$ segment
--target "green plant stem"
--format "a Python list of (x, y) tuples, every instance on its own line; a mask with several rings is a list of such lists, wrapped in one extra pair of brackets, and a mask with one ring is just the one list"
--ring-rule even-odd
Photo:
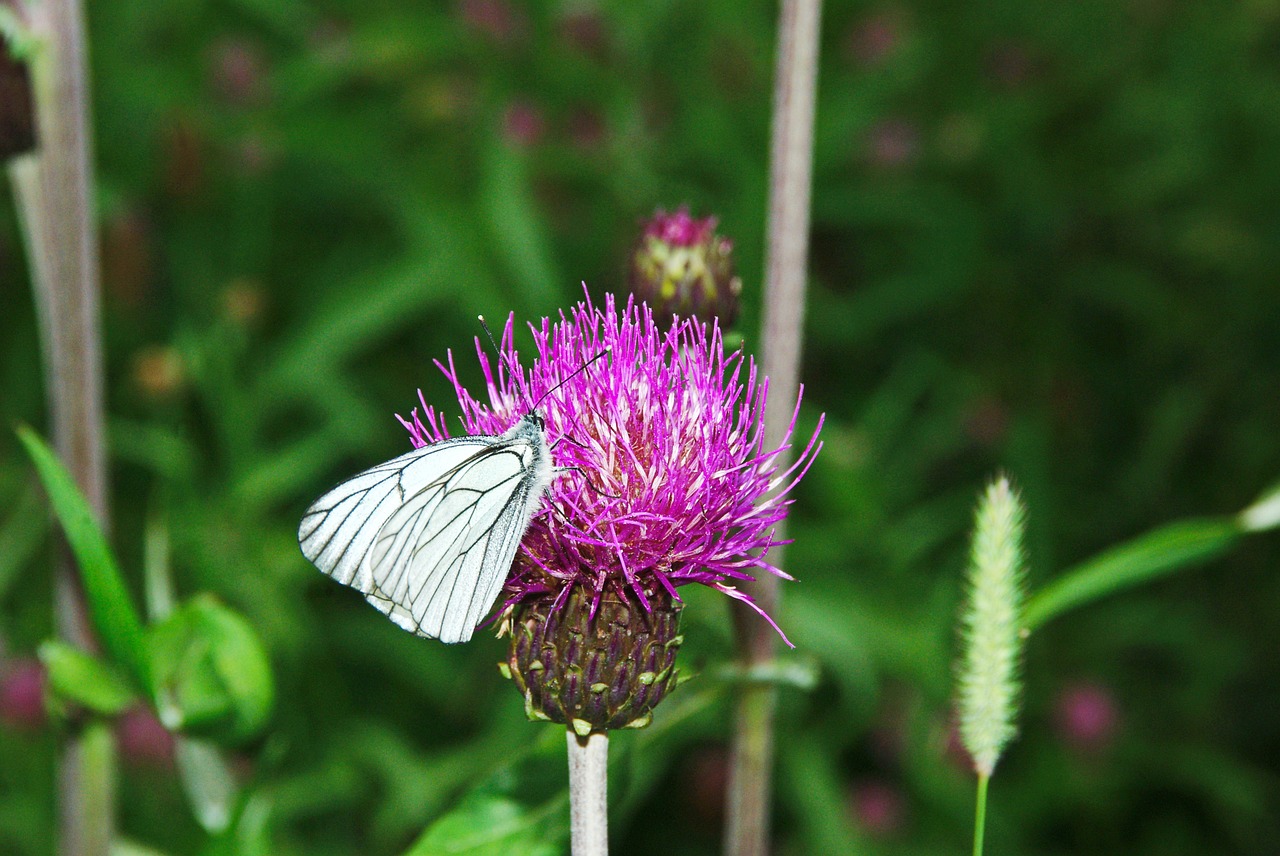
[[(761, 361), (771, 386), (765, 417), (766, 447), (775, 449), (784, 443), (799, 387), (799, 370), (805, 294), (812, 173), (813, 128), (820, 11), (820, 0), (783, 0), (780, 11), (775, 75)], [(767, 684), (743, 685), (738, 698), (730, 764), (724, 849), (727, 856), (762, 856), (767, 850), (774, 741), (775, 686)], [(735, 605), (734, 616), (742, 668), (749, 671), (774, 660), (776, 644), (774, 630), (744, 606)], [(744, 587), (763, 610), (775, 615), (779, 597), (778, 579), (767, 574)], [(791, 456), (783, 452), (775, 463), (785, 470)], [(770, 553), (770, 560), (780, 566), (781, 552)]]
[[(104, 456), (102, 360), (99, 324), (98, 244), (91, 197), (90, 124), (83, 13), (78, 0), (45, 0), (21, 6), (39, 48), (32, 63), (39, 151), (14, 160), (12, 174), (27, 247), (42, 335), (51, 435), (55, 447), (104, 529), (109, 524)], [(66, 856), (107, 856), (112, 835), (114, 760), (109, 733), (90, 729), (67, 743), (60, 764), (60, 853)], [(55, 578), (56, 627), (62, 639), (85, 649), (93, 645), (82, 594), (70, 561), (64, 558)]]
[(986, 812), (989, 775), (979, 774), (977, 786), (974, 833), (973, 856), (982, 856), (984, 844)]
[[(80, 823), (72, 826), (79, 836), (75, 841), (78, 850), (59, 849), (60, 854), (109, 854), (114, 832), (112, 822), (116, 793), (116, 748), (110, 725), (102, 720), (87, 726), (77, 739), (65, 748), (63, 772), (69, 771), (78, 776), (78, 801), (82, 806), (82, 814), (76, 820), (106, 819), (105, 823)], [(67, 830), (64, 826), (64, 843)]]
[(586, 738), (579, 738), (574, 731), (568, 729), (566, 733), (568, 754), (572, 856), (607, 856), (608, 849), (607, 828), (607, 768), (608, 734), (594, 731)]

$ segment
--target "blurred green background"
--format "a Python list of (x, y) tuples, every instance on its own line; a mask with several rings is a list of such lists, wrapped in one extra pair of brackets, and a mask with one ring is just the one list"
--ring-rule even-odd
[[(476, 312), (534, 320), (591, 293), (622, 290), (627, 251), (652, 210), (687, 204), (733, 239), (746, 287), (741, 332), (757, 346), (775, 5), (728, 0), (594, 3), (172, 0), (89, 4), (103, 261), (114, 543), (140, 597), (145, 541), (167, 533), (179, 594), (211, 591), (245, 614), (267, 643), (278, 682), (278, 708), (267, 737), (238, 751), (235, 767), (256, 796), (266, 853), (399, 854), (479, 781), (503, 788), (504, 765), (557, 729), (524, 722), (521, 698), (495, 671), (506, 645), (485, 635), (449, 648), (406, 634), (301, 558), (294, 533), (303, 508), (331, 482), (409, 448), (392, 414), (414, 407), (417, 389), (448, 410), (449, 388), (431, 362), (453, 347), (468, 367)], [(1103, 548), (1174, 518), (1242, 509), (1280, 473), (1280, 2), (1181, 0), (829, 3), (824, 4), (803, 424), (827, 412), (826, 447), (798, 494), (781, 622), (818, 675), (815, 689), (782, 691), (775, 831), (777, 853), (967, 853), (974, 785), (949, 729), (956, 614), (972, 504), (986, 477), (1005, 467), (1028, 501), (1032, 587)], [(989, 853), (1266, 854), (1280, 841), (1280, 660), (1276, 648), (1280, 538), (1260, 535), (1221, 561), (1070, 613), (1031, 639), (1022, 730), (992, 783)], [(716, 675), (733, 654), (724, 598), (690, 591), (683, 668), (698, 675), (658, 710), (653, 728), (615, 737), (612, 836), (617, 854), (718, 852), (730, 686)], [(55, 731), (31, 706), (32, 651), (51, 631), (51, 542), (29, 464), (10, 431), (0, 432), (0, 853), (53, 852)], [(165, 854), (195, 853), (206, 839), (182, 799), (165, 735), (141, 713), (121, 720), (123, 833)], [(0, 204), (0, 420), (45, 426), (39, 340), (10, 192)], [(521, 785), (550, 800), (563, 784), (558, 732), (545, 780)]]

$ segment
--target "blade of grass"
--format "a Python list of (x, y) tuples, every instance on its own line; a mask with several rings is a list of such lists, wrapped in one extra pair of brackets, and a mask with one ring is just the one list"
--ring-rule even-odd
[(34, 431), (24, 425), (17, 429), (18, 436), (32, 459), (58, 519), (62, 526), (78, 565), (90, 613), (103, 645), (112, 660), (124, 668), (139, 688), (151, 696), (152, 686), (142, 625), (107, 542), (86, 501), (69, 474), (54, 453)]
[(1113, 548), (1070, 569), (1057, 579), (1034, 594), (1027, 603), (1023, 625), (1028, 630), (1034, 630), (1049, 620), (1071, 609), (1110, 594), (1210, 560), (1224, 553), (1238, 542), (1245, 532), (1236, 519), (1212, 517), (1179, 521), (1168, 524)]

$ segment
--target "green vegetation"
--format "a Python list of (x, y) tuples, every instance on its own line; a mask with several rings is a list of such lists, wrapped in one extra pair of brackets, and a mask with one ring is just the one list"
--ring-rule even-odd
[[(395, 418), (425, 399), (451, 414), (451, 389), (433, 364), (450, 350), (473, 382), (475, 315), (536, 321), (581, 297), (625, 288), (628, 250), (652, 210), (686, 205), (732, 239), (744, 296), (736, 333), (758, 347), (775, 5), (726, 0), (649, 3), (401, 2), (88, 3), (103, 268), (112, 530), (104, 540), (48, 453), (39, 333), (11, 192), (0, 211), (0, 711), (0, 853), (33, 856), (54, 853), (57, 735), (88, 720), (110, 721), (119, 741), (121, 854), (322, 855), (561, 853), (567, 832), (563, 728), (526, 722), (522, 698), (496, 670), (508, 647), (485, 632), (461, 647), (414, 638), (307, 563), (295, 543), (300, 513), (330, 483), (410, 448)], [(1018, 729), (989, 785), (986, 854), (1270, 854), (1280, 833), (1280, 671), (1275, 654), (1280, 558), (1275, 512), (1240, 517), (1280, 476), (1280, 73), (1280, 8), (1269, 2), (1031, 2), (853, 4), (831, 0), (824, 9), (801, 436), (826, 412), (825, 448), (796, 494), (779, 621), (796, 646), (768, 676), (733, 670), (733, 632), (722, 594), (684, 590), (682, 682), (646, 729), (613, 734), (610, 792), (615, 854), (716, 854), (732, 691), (743, 679), (779, 681), (776, 853), (938, 854), (968, 851), (976, 783), (953, 729), (958, 627), (974, 500), (995, 471), (1008, 471), (1026, 505), (1027, 625)], [(93, 658), (51, 640), (53, 528), (64, 527), (78, 556), (104, 649)], [(34, 658), (48, 668), (52, 714), (29, 705)], [(155, 719), (186, 730), (174, 743)]]

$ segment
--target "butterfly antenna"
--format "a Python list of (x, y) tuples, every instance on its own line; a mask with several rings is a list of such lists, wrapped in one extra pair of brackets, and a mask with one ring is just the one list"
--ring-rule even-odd
[(483, 315), (478, 315), (477, 317), (480, 324), (492, 346), (497, 356), (500, 364), (504, 362), (513, 382), (520, 376), (513, 362), (507, 358), (507, 355), (497, 343)]
[(481, 326), (494, 349), (495, 353), (501, 355), (502, 352), (497, 343), (483, 315), (478, 315), (477, 318)]
[(612, 347), (606, 347), (597, 353), (571, 373), (545, 392), (534, 405), (535, 410), (547, 397), (559, 389), (571, 380), (583, 372), (597, 361), (611, 353)]

